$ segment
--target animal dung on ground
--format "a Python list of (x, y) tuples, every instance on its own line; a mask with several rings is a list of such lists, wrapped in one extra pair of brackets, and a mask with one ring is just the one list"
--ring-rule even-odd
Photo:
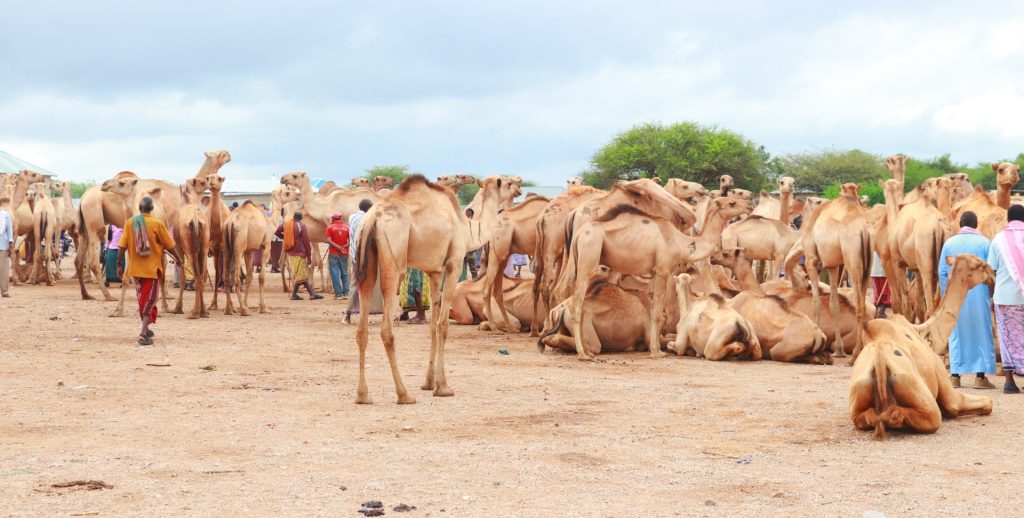
[(415, 506), (409, 506), (403, 503), (399, 504), (392, 509), (396, 512), (409, 512), (413, 510), (415, 510), (418, 508)]
[(368, 517), (375, 516), (382, 516), (385, 514), (383, 508), (383, 503), (379, 501), (369, 501), (363, 503), (361, 508), (358, 512)]

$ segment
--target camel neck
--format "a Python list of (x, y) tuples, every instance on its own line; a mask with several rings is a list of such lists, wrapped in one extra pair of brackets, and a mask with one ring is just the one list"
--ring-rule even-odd
[(778, 219), (782, 222), (788, 225), (789, 221), (789, 213), (791, 201), (792, 193), (788, 191), (781, 191), (780, 194), (780, 209)]
[(207, 158), (202, 165), (197, 173), (194, 178), (202, 178), (207, 176), (214, 175), (218, 173), (221, 167), (211, 158)]
[(489, 242), (493, 234), (494, 224), (498, 214), (498, 189), (493, 183), (489, 183), (479, 190), (469, 206), (475, 205), (480, 209), (472, 220), (466, 219), (470, 233), (468, 250), (477, 250)]
[(959, 311), (970, 289), (960, 276), (954, 275), (949, 282), (947, 291), (935, 313), (922, 324), (921, 328), (926, 330), (925, 339), (930, 341), (933, 349), (940, 350), (947, 342), (956, 324)]
[(754, 274), (752, 266), (752, 260), (746, 257), (742, 257), (737, 259), (734, 269), (736, 276), (742, 290), (752, 292), (757, 295), (765, 295)]
[(22, 204), (25, 200), (26, 195), (28, 186), (24, 181), (18, 181), (15, 187), (13, 195), (11, 199), (11, 206), (13, 211), (19, 209)]
[(999, 207), (1005, 210), (1009, 209), (1011, 202), (1011, 195), (1009, 186), (1004, 187), (1003, 185), (999, 185), (996, 194), (996, 202)]

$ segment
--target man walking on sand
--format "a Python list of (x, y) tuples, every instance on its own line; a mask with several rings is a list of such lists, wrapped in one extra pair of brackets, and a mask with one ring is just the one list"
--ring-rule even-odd
[(302, 222), (303, 216), (302, 212), (295, 212), (292, 220), (285, 221), (277, 228), (275, 235), (282, 238), (284, 243), (284, 249), (293, 278), (292, 300), (303, 300), (298, 293), (300, 286), (304, 286), (309, 294), (311, 300), (323, 299), (322, 295), (315, 293), (308, 277), (308, 267), (311, 260), (312, 248), (309, 240), (307, 227)]
[[(160, 282), (163, 277), (162, 255), (166, 251), (178, 264), (182, 264), (180, 258), (174, 248), (175, 244), (163, 223), (150, 215), (154, 207), (153, 200), (149, 197), (143, 197), (139, 205), (140, 213), (128, 221), (118, 243), (117, 272), (118, 278), (123, 278), (125, 274), (134, 278), (136, 285), (136, 292), (142, 325), (138, 341), (138, 345), (152, 345), (154, 334), (150, 327), (157, 320), (157, 301), (159, 294)], [(127, 254), (127, 271), (123, 271), (124, 258)]]

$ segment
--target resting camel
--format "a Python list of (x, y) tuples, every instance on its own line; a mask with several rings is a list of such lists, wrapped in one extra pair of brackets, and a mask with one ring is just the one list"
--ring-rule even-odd
[(725, 222), (737, 216), (748, 213), (752, 208), (749, 202), (733, 198), (719, 198), (711, 203), (706, 226), (697, 238), (685, 235), (679, 228), (679, 222), (647, 214), (633, 205), (620, 205), (579, 227), (573, 234), (566, 266), (559, 283), (572, 289), (574, 309), (572, 334), (576, 340), (577, 352), (580, 359), (592, 359), (593, 355), (583, 347), (580, 326), (582, 319), (583, 302), (589, 279), (576, 272), (592, 272), (600, 264), (607, 265), (611, 270), (623, 275), (643, 276), (653, 274), (651, 289), (653, 293), (652, 318), (648, 321), (651, 357), (664, 356), (656, 339), (664, 321), (664, 301), (668, 277), (674, 274), (681, 264), (700, 261), (710, 256), (719, 245)]
[(358, 211), (358, 206), (361, 200), (368, 199), (376, 204), (381, 198), (378, 194), (370, 190), (358, 189), (354, 190), (344, 189), (335, 190), (325, 196), (318, 195), (312, 188), (308, 174), (304, 172), (293, 172), (282, 175), (280, 180), (281, 184), (297, 188), (300, 194), (302, 204), (301, 209), (304, 214), (303, 222), (307, 227), (310, 242), (313, 248), (313, 262), (320, 275), (322, 286), (327, 286), (326, 276), (323, 267), (323, 260), (320, 254), (320, 244), (326, 242), (326, 228), (331, 224), (331, 215), (335, 212), (341, 213), (346, 221), (349, 216)]
[[(533, 254), (537, 247), (537, 221), (540, 214), (549, 204), (550, 200), (540, 196), (533, 196), (513, 208), (501, 212), (498, 216), (490, 243), (487, 248), (486, 267), (484, 274), (485, 280), (483, 288), (484, 297), (487, 302), (484, 306), (485, 320), (495, 324), (494, 328), (501, 327), (508, 331), (519, 328), (509, 325), (503, 294), (504, 268), (512, 254)], [(496, 323), (491, 310), (490, 300), (494, 300), (501, 315), (501, 320)]]
[(651, 319), (651, 304), (646, 290), (628, 289), (612, 281), (614, 274), (608, 267), (601, 265), (591, 271), (587, 279), (587, 287), (582, 305), (582, 317), (577, 321), (574, 311), (575, 298), (568, 298), (551, 309), (548, 319), (550, 323), (545, 326), (537, 345), (542, 353), (545, 347), (567, 351), (577, 351), (579, 346), (575, 337), (579, 336), (583, 347), (592, 357), (603, 352), (627, 352), (647, 350), (651, 343), (658, 343), (654, 350), (660, 351), (662, 340), (659, 332), (648, 325)]
[(358, 177), (352, 179), (351, 182), (352, 185), (357, 188), (371, 189), (371, 183), (368, 177)]
[(679, 301), (679, 316), (675, 340), (666, 347), (678, 355), (684, 355), (691, 351), (696, 357), (704, 357), (713, 362), (730, 358), (759, 360), (762, 356), (761, 347), (756, 334), (750, 323), (731, 307), (721, 295), (712, 293), (691, 303), (691, 291), (690, 287), (693, 277), (689, 274), (683, 273), (675, 277), (675, 287)]
[[(404, 180), (394, 192), (374, 205), (360, 223), (357, 253), (359, 267), (355, 271), (356, 286), (362, 301), (372, 300), (373, 289), (379, 278), (384, 314), (381, 326), (381, 338), (390, 363), (398, 404), (415, 403), (402, 382), (395, 354), (392, 313), (397, 305), (398, 290), (407, 267), (419, 269), (428, 277), (431, 287), (431, 349), (425, 381), (421, 389), (432, 390), (435, 396), (450, 396), (454, 393), (448, 385), (444, 368), (445, 348), (448, 326), (448, 313), (454, 293), (456, 273), (468, 251), (478, 249), (490, 240), (499, 205), (519, 194), (518, 187), (506, 177), (493, 176), (478, 181), (480, 189), (475, 198), (481, 210), (475, 213), (476, 220), (467, 219), (451, 189), (431, 183), (421, 175), (411, 175)], [(371, 404), (365, 378), (365, 355), (368, 338), (369, 304), (361, 304), (356, 340), (359, 348), (359, 374), (356, 403)]]
[[(483, 289), (484, 277), (473, 280), (468, 280), (461, 282), (456, 286), (449, 314), (449, 318), (459, 325), (472, 325), (479, 324), (479, 329), (484, 331), (497, 330), (503, 330), (501, 326), (487, 321), (484, 315), (484, 304)], [(509, 315), (509, 327), (517, 331), (521, 330), (523, 326), (528, 326), (533, 322), (532, 289), (534, 279), (506, 278), (503, 287), (504, 298)], [(491, 313), (497, 311), (492, 300)]]
[(1019, 166), (1008, 162), (1002, 162), (991, 166), (996, 173), (997, 191), (994, 197), (985, 192), (979, 185), (963, 200), (952, 209), (952, 221), (958, 221), (964, 211), (973, 211), (977, 215), (979, 223), (978, 230), (989, 239), (993, 238), (995, 234), (1003, 230), (1007, 223), (1006, 211), (1011, 203), (1011, 189), (1018, 184), (1020, 179)]
[(457, 193), (461, 188), (462, 186), (476, 183), (477, 180), (475, 176), (467, 174), (456, 174), (452, 175), (443, 175), (438, 177), (436, 184), (445, 186)]
[(953, 387), (948, 377), (944, 362), (937, 351), (943, 350), (956, 323), (956, 316), (970, 288), (982, 283), (993, 284), (994, 278), (992, 270), (983, 260), (967, 253), (946, 259), (953, 266), (947, 291), (939, 310), (922, 325), (914, 326), (900, 315), (868, 321), (863, 327), (864, 349), (854, 364), (849, 391), (850, 415), (855, 427), (862, 430), (874, 430), (876, 439), (885, 439), (887, 429), (907, 429), (922, 433), (934, 433), (940, 427), (942, 418), (973, 414), (988, 415), (992, 410), (992, 400), (987, 397), (964, 394)]
[[(819, 326), (815, 325), (808, 313), (796, 310), (786, 299), (779, 295), (776, 286), (784, 281), (772, 281), (759, 285), (752, 268), (750, 259), (745, 256), (742, 248), (726, 248), (715, 253), (710, 258), (711, 264), (724, 266), (733, 270), (740, 284), (740, 290), (729, 301), (729, 305), (750, 322), (759, 341), (764, 355), (775, 361), (831, 364), (832, 360), (827, 348), (828, 338)], [(803, 295), (809, 297), (809, 293), (796, 294), (790, 290), (789, 297)]]
[[(920, 320), (930, 316), (939, 299), (938, 284), (938, 261), (943, 244), (954, 232), (945, 215), (948, 210), (951, 181), (946, 178), (931, 178), (926, 182), (916, 188), (916, 201), (904, 204), (897, 212), (897, 200), (894, 182), (883, 184), (886, 201), (888, 226), (889, 250), (897, 284), (891, 284), (893, 289), (908, 294), (906, 286), (907, 271), (913, 271), (921, 280), (916, 284), (918, 291), (908, 296), (924, 301), (924, 312)], [(933, 191), (937, 191), (938, 198), (934, 198)], [(946, 207), (945, 213), (941, 207)]]
[(53, 267), (59, 267), (54, 253), (58, 250), (59, 228), (59, 223), (50, 193), (50, 189), (44, 182), (34, 183), (33, 230), (35, 253), (29, 278), (33, 284), (38, 284), (37, 268), (41, 267), (44, 272), (47, 286), (52, 286), (54, 282)]
[[(96, 279), (103, 279), (98, 260), (99, 245), (105, 242), (106, 226), (112, 224), (122, 228), (132, 212), (130, 205), (133, 201), (139, 178), (133, 172), (123, 171), (99, 186), (89, 187), (82, 196), (77, 213), (79, 221), (79, 248), (75, 259), (75, 263), (81, 294), (83, 300), (94, 300), (85, 289), (86, 270), (90, 270)], [(104, 284), (100, 282), (99, 286), (106, 301), (115, 301)]]
[[(181, 188), (182, 204), (178, 211), (176, 220), (173, 227), (175, 242), (180, 258), (192, 265), (195, 282), (194, 304), (188, 319), (205, 318), (209, 316), (205, 306), (204, 297), (207, 258), (210, 248), (210, 226), (208, 214), (203, 209), (200, 203), (200, 195), (207, 190), (210, 181), (207, 177), (187, 179)], [(184, 264), (177, 266), (181, 275), (177, 300), (172, 314), (182, 314), (185, 293)]]
[[(801, 232), (802, 249), (806, 259), (805, 264), (809, 279), (818, 280), (819, 266), (828, 272), (830, 291), (829, 304), (834, 323), (838, 324), (840, 318), (838, 289), (840, 280), (840, 267), (844, 268), (854, 287), (857, 321), (863, 323), (866, 319), (865, 299), (872, 254), (870, 227), (867, 221), (867, 209), (858, 203), (859, 185), (848, 183), (841, 186), (841, 197), (827, 201), (815, 210), (803, 224)], [(816, 324), (821, 325), (821, 311), (820, 290), (817, 282), (811, 282)], [(837, 328), (835, 332), (834, 353), (837, 357), (845, 357), (841, 331)], [(787, 258), (787, 277), (792, 278), (790, 262)]]
[[(249, 316), (248, 294), (254, 278), (258, 276), (259, 314), (267, 313), (263, 295), (265, 280), (265, 268), (261, 268), (257, 275), (254, 270), (254, 256), (258, 253), (261, 258), (264, 266), (269, 258), (271, 236), (276, 227), (271, 228), (270, 223), (262, 208), (249, 201), (235, 209), (228, 217), (224, 227), (226, 262), (226, 298), (225, 315), (231, 315), (233, 311), (231, 295), (233, 291), (238, 299), (238, 309), (241, 316)], [(244, 267), (245, 278), (244, 287), (239, 281), (239, 272)]]

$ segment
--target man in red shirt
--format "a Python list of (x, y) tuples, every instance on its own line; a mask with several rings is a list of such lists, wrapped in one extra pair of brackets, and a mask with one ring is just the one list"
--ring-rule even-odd
[(343, 218), (342, 214), (336, 212), (331, 215), (332, 222), (326, 230), (329, 248), (329, 267), (334, 291), (335, 299), (340, 299), (348, 296), (350, 287), (348, 266), (349, 258), (349, 243), (350, 231)]

